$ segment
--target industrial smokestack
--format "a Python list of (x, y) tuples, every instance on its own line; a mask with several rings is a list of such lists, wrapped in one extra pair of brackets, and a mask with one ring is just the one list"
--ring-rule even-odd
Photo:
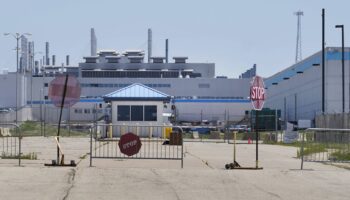
[(91, 56), (96, 56), (97, 54), (97, 39), (95, 33), (94, 28), (91, 28), (91, 42), (90, 40), (91, 44)]
[(166, 59), (166, 63), (168, 63), (168, 39), (166, 39), (165, 48), (166, 52), (165, 53)]
[(148, 29), (148, 62), (149, 64), (151, 59), (152, 53), (152, 30), (150, 29)]
[(55, 66), (55, 55), (52, 55), (52, 65)]
[(49, 42), (44, 43), (46, 44), (46, 52), (45, 56), (46, 60), (46, 65), (50, 65), (49, 58)]
[(39, 61), (34, 61), (34, 73), (37, 75), (39, 72)]
[(33, 42), (28, 42), (28, 53), (29, 57), (28, 62), (28, 66), (27, 71), (31, 71), (31, 73), (33, 73), (34, 65), (33, 67), (34, 62), (33, 57), (34, 59), (33, 43), (34, 44)]
[(69, 66), (69, 55), (66, 55), (66, 66)]

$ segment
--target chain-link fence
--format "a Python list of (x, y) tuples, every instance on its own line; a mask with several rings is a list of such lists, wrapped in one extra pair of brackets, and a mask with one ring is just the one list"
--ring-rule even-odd
[(302, 134), (301, 147), (299, 152), (301, 159), (301, 169), (303, 169), (303, 162), (350, 162), (350, 129), (335, 129), (315, 128), (311, 128), (301, 132)]
[(21, 165), (21, 160), (22, 156), (21, 151), (21, 131), (20, 133), (19, 128), (20, 127), (15, 124), (7, 123), (1, 123), (0, 126), (0, 150), (1, 152), (0, 157), (3, 164), (6, 159), (7, 163), (6, 161), (7, 164), (12, 164), (18, 160), (18, 165)]

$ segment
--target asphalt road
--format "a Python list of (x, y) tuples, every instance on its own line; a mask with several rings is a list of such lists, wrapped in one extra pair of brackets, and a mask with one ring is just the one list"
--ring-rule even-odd
[[(67, 161), (73, 159), (80, 164), (76, 167), (45, 167), (44, 164), (56, 158), (56, 148), (53, 138), (24, 138), (23, 145), (24, 152), (36, 152), (39, 159), (34, 161), (24, 160), (21, 167), (16, 166), (16, 160), (0, 160), (0, 199), (106, 199), (187, 199), (191, 200), (216, 199), (305, 199), (350, 199), (350, 195), (348, 191), (350, 187), (350, 171), (342, 168), (318, 163), (305, 163), (305, 170), (300, 171), (300, 160), (295, 158), (297, 149), (292, 147), (269, 145), (259, 145), (259, 166), (263, 167), (263, 170), (225, 170), (224, 165), (232, 160), (232, 145), (220, 143), (185, 142), (185, 153), (184, 168), (181, 169), (180, 161), (154, 160), (137, 160), (97, 159), (93, 160), (93, 167), (89, 167), (89, 156), (84, 156), (89, 150), (89, 138), (65, 138), (61, 139)], [(237, 148), (237, 160), (242, 167), (255, 167), (255, 145), (239, 144)]]

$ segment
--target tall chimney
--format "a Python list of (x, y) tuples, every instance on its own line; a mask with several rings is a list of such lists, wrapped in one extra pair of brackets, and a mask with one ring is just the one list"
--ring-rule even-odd
[(151, 59), (152, 53), (152, 31), (149, 27), (148, 32), (148, 62), (149, 64)]
[(97, 39), (95, 33), (94, 28), (91, 28), (91, 39), (90, 37), (91, 41), (90, 39), (91, 45), (91, 56), (96, 56), (97, 54)]
[(52, 65), (55, 66), (55, 55), (52, 55)]
[(168, 39), (166, 39), (165, 50), (166, 50), (165, 54), (166, 58), (166, 63), (168, 63)]
[(50, 65), (49, 58), (49, 42), (44, 43), (46, 44), (46, 52), (45, 56), (46, 60), (46, 65)]
[(39, 73), (39, 61), (34, 61), (34, 73), (37, 74)]
[(66, 66), (69, 66), (69, 55), (66, 55)]

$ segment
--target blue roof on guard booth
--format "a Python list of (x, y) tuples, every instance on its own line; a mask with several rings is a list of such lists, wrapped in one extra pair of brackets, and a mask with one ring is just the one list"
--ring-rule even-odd
[(155, 98), (170, 98), (170, 95), (168, 95), (152, 88), (151, 88), (139, 83), (135, 83), (131, 85), (121, 89), (115, 91), (104, 96), (104, 98), (150, 98), (154, 99)]

